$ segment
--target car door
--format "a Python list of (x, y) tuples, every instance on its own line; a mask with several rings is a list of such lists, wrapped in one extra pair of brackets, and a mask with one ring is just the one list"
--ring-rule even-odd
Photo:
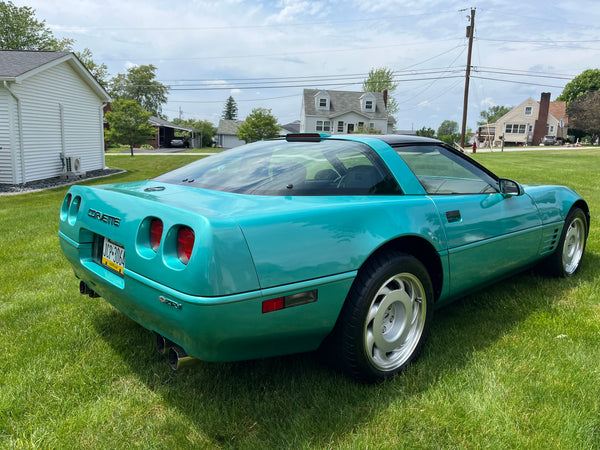
[(450, 272), (450, 288), (452, 293), (462, 292), (522, 267), (535, 260), (539, 251), (541, 236), (541, 220), (536, 205), (527, 194), (507, 196), (499, 192), (498, 181), (492, 174), (472, 160), (441, 145), (415, 145), (395, 148), (421, 183), (438, 210), (445, 231)]

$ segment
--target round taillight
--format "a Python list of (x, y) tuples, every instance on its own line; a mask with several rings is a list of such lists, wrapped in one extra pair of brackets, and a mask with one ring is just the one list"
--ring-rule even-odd
[(191, 257), (192, 252), (195, 239), (195, 235), (193, 230), (188, 227), (182, 227), (178, 230), (177, 239), (177, 254), (179, 259), (182, 263), (187, 265)]
[(151, 249), (156, 252), (157, 252), (161, 242), (163, 231), (163, 222), (159, 219), (152, 219), (150, 226), (150, 235), (149, 237)]

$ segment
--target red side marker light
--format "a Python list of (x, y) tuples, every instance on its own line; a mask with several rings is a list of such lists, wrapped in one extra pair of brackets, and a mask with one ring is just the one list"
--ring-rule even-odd
[(316, 289), (308, 291), (262, 301), (262, 312), (265, 313), (281, 310), (287, 308), (298, 306), (310, 303), (316, 302), (318, 298), (318, 292)]
[(272, 299), (263, 301), (262, 306), (262, 313), (266, 313), (275, 311), (280, 310), (284, 308), (284, 298), (282, 297)]

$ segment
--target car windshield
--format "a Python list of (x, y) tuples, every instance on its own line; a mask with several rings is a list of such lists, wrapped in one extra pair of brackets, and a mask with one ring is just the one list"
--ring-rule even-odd
[(325, 139), (319, 142), (288, 142), (284, 140), (263, 141), (246, 145), (211, 156), (155, 178), (159, 182), (186, 185), (214, 190), (238, 193), (261, 195), (389, 195), (401, 193), (400, 188), (392, 175), (376, 153), (369, 147), (361, 143), (344, 140)]

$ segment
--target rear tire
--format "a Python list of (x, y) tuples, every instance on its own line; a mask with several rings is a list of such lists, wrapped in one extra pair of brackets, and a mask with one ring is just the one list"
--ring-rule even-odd
[(352, 286), (333, 332), (326, 344), (327, 351), (343, 372), (361, 382), (372, 383), (392, 377), (404, 369), (417, 358), (423, 346), (432, 316), (433, 290), (429, 275), (423, 264), (413, 256), (398, 252), (379, 256), (368, 262), (359, 272)]
[(580, 267), (585, 249), (588, 232), (588, 227), (587, 218), (583, 210), (579, 208), (574, 208), (568, 213), (557, 248), (553, 254), (547, 259), (547, 268), (552, 275), (558, 277), (569, 277), (575, 274)]

